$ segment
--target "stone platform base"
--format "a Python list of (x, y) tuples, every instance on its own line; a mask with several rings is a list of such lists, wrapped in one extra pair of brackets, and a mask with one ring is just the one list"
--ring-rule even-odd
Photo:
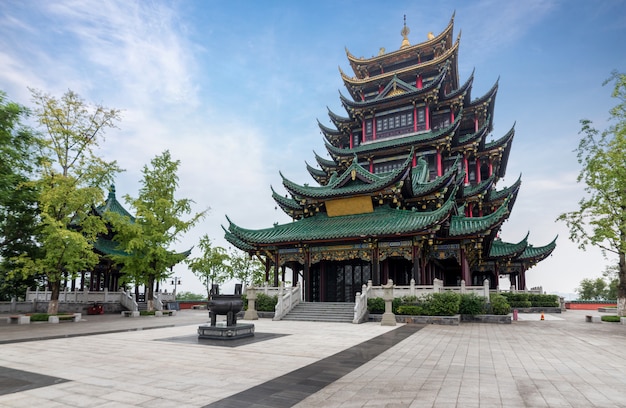
[(253, 336), (254, 336), (254, 324), (242, 323), (237, 323), (236, 325), (232, 326), (221, 325), (211, 326), (207, 324), (198, 326), (198, 338), (205, 339), (212, 339), (231, 340)]

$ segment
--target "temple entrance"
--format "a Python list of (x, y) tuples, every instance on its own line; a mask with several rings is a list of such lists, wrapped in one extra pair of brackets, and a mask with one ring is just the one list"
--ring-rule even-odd
[(463, 274), (461, 266), (456, 259), (452, 258), (447, 258), (449, 259), (441, 260), (437, 263), (442, 266), (443, 272), (443, 282), (444, 286), (460, 286)]
[(354, 302), (355, 296), (357, 292), (361, 292), (363, 284), (367, 284), (367, 281), (371, 279), (371, 267), (369, 262), (357, 259), (346, 261), (322, 261), (311, 266), (310, 275), (311, 301), (318, 302)]
[(406, 259), (401, 257), (391, 257), (384, 260), (381, 265), (383, 273), (382, 283), (384, 284), (388, 283), (388, 279), (392, 279), (395, 285), (405, 286), (410, 285), (410, 281), (412, 277), (412, 263)]
[(490, 285), (490, 289), (496, 289), (497, 285), (497, 280), (492, 272), (488, 272), (482, 271), (481, 272), (475, 271), (477, 272), (472, 272), (472, 276), (471, 283), (472, 286), (479, 286), (483, 285), (484, 281), (489, 278)]

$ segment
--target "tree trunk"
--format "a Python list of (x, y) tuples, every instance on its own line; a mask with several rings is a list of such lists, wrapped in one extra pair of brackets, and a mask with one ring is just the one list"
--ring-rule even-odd
[(154, 311), (154, 290), (155, 276), (151, 274), (148, 277), (148, 281), (146, 287), (146, 296), (147, 310), (150, 311)]
[(48, 308), (47, 313), (50, 314), (57, 314), (58, 312), (58, 303), (60, 291), (60, 281), (55, 281), (57, 282), (52, 282), (50, 283), (51, 289), (51, 296), (50, 300), (48, 304)]
[(619, 275), (617, 297), (617, 316), (626, 316), (626, 253), (620, 252), (619, 257)]

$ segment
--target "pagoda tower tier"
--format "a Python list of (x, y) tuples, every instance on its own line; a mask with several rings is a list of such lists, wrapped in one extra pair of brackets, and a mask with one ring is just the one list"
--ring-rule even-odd
[(427, 41), (411, 46), (406, 25), (401, 30), (402, 40), (400, 49), (388, 53), (383, 49), (373, 58), (358, 58), (346, 51), (352, 75), (339, 71), (348, 93), (339, 95), (344, 114), (328, 111), (330, 124), (318, 122), (328, 157), (314, 154), (316, 166), (305, 164), (316, 185), (300, 184), (280, 174), (286, 194), (271, 188), (274, 201), (293, 221), (267, 228), (253, 230), (240, 227), (228, 218), (224, 237), (236, 247), (262, 259), (276, 286), (287, 267), (293, 271), (293, 282), (302, 281), (306, 301), (353, 301), (356, 293), (370, 280), (376, 285), (385, 284), (391, 278), (395, 284), (408, 285), (412, 279), (418, 284), (431, 285), (436, 277), (448, 285), (481, 285), (488, 278), (492, 288), (496, 288), (499, 277), (508, 275), (516, 289), (525, 289), (525, 272), (552, 253), (556, 245), (556, 239), (544, 246), (531, 246), (527, 236), (517, 243), (506, 243), (499, 238), (501, 226), (509, 217), (521, 185), (521, 175), (512, 186), (496, 187), (505, 174), (515, 131), (514, 125), (503, 135), (492, 135), (495, 103), (499, 80), (483, 95), (477, 98), (471, 96), (474, 72), (461, 84), (458, 77), (458, 51), (461, 38), (453, 39), (454, 14), (447, 27), (437, 36), (429, 34)]

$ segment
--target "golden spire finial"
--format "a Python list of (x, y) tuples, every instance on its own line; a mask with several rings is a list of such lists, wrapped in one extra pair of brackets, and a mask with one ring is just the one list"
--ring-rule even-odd
[(404, 15), (404, 25), (401, 34), (403, 37), (402, 43), (400, 49), (403, 49), (410, 46), (411, 45), (408, 39), (408, 34), (410, 33), (410, 29), (406, 26), (406, 15)]

